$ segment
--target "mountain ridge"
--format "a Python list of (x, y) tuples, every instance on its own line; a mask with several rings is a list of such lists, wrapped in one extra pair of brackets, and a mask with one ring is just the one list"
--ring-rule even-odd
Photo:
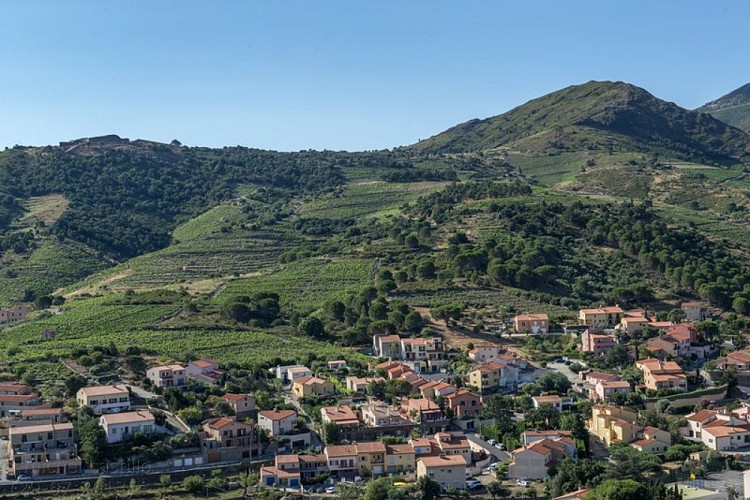
[(505, 113), (484, 119), (474, 119), (455, 126), (426, 140), (416, 143), (410, 147), (416, 150), (450, 153), (474, 152), (502, 147), (537, 153), (598, 149), (641, 151), (658, 151), (678, 159), (722, 162), (750, 158), (750, 136), (706, 114), (687, 110), (675, 104), (657, 98), (642, 88), (622, 82), (604, 82), (592, 81), (579, 85), (573, 85), (532, 100)]
[(740, 129), (747, 133), (750, 133), (750, 82), (715, 100), (709, 102), (697, 109), (698, 111), (710, 114), (714, 117), (730, 125)]

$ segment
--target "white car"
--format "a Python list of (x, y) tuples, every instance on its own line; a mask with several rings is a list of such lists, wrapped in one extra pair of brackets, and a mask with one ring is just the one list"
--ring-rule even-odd
[(519, 479), (517, 482), (517, 485), (521, 487), (525, 487), (529, 486), (529, 482), (527, 480), (523, 479)]
[(498, 468), (499, 462), (495, 462), (491, 464), (490, 464), (487, 469), (490, 470), (494, 470)]
[(502, 443), (496, 443), (494, 446), (499, 449), (502, 450), (504, 450), (504, 444)]
[(487, 442), (491, 445), (495, 445), (497, 441), (493, 439), (489, 439)]
[(331, 486), (327, 488), (326, 487), (325, 493), (327, 493), (332, 494), (336, 492), (336, 490), (335, 486)]

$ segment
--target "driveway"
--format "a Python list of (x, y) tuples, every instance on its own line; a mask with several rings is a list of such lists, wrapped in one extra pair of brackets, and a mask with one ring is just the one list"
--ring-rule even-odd
[(483, 439), (478, 437), (473, 433), (466, 433), (465, 436), (469, 441), (480, 446), (488, 452), (493, 458), (492, 462), (499, 461), (499, 462), (510, 461), (511, 459), (511, 455), (508, 451), (501, 450), (492, 445), (487, 441)]

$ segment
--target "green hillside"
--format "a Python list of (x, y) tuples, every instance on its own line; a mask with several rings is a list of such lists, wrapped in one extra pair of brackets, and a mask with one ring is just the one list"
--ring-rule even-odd
[[(419, 332), (430, 310), (438, 317), (446, 306), (478, 325), (503, 321), (520, 311), (547, 312), (555, 322), (574, 317), (577, 307), (605, 302), (668, 311), (682, 300), (700, 298), (715, 310), (750, 315), (750, 180), (746, 173), (747, 135), (704, 114), (686, 111), (628, 84), (592, 82), (545, 96), (498, 117), (459, 126), (411, 148), (358, 153), (318, 152), (282, 153), (241, 148), (206, 149), (103, 137), (42, 148), (16, 148), (0, 153), (0, 174), (6, 190), (0, 197), (0, 304), (40, 301), (28, 322), (0, 331), (0, 346), (16, 369), (40, 377), (37, 367), (68, 358), (93, 362), (92, 373), (116, 373), (120, 362), (95, 353), (139, 351), (151, 360), (183, 360), (195, 355), (208, 355), (243, 368), (260, 369), (278, 361), (310, 361), (310, 356), (343, 357), (356, 363), (374, 333)], [(59, 310), (45, 308), (47, 294), (63, 295), (66, 301)]]
[(699, 108), (696, 111), (707, 113), (720, 120), (747, 133), (750, 133), (750, 84), (747, 84), (718, 99), (710, 102)]
[(658, 99), (639, 87), (619, 82), (590, 82), (585, 84), (572, 86), (531, 101), (504, 114), (481, 120), (472, 120), (456, 126), (413, 146), (417, 150), (453, 153), (488, 150), (500, 148), (527, 153), (544, 153), (589, 150), (650, 152), (677, 159), (696, 161), (723, 161), (746, 158), (750, 155), (750, 139), (743, 133), (709, 116), (686, 110), (674, 104)]

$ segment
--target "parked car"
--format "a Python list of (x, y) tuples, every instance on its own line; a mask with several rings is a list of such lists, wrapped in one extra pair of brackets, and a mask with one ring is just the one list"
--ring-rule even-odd
[(31, 481), (32, 479), (32, 477), (28, 475), (24, 474), (21, 474), (16, 477), (17, 482), (18, 481)]
[(495, 462), (493, 463), (492, 463), (487, 467), (489, 471), (490, 470), (494, 470), (498, 468), (499, 464), (499, 462)]
[(506, 449), (505, 448), (503, 443), (496, 443), (494, 446), (499, 449), (502, 450)]
[(325, 493), (332, 494), (336, 492), (336, 488), (335, 486), (331, 486), (325, 489)]
[(479, 490), (483, 488), (484, 486), (480, 481), (476, 480), (471, 480), (473, 481), (468, 481), (466, 485), (468, 490)]
[(521, 487), (526, 487), (530, 484), (528, 480), (524, 479), (521, 479), (517, 480), (517, 485)]
[(497, 441), (493, 439), (489, 439), (487, 442), (491, 445), (495, 445)]

